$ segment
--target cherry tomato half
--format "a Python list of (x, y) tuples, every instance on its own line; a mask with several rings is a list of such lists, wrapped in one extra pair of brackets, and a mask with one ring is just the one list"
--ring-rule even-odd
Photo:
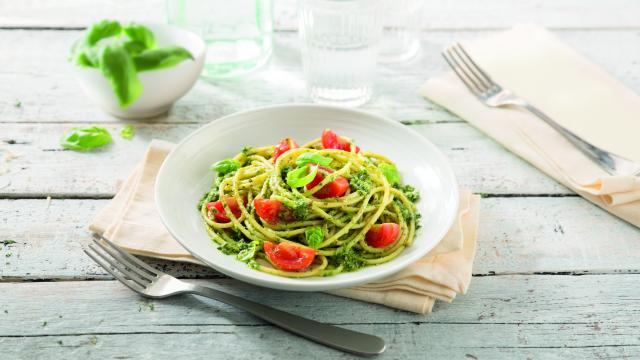
[(275, 163), (278, 157), (284, 153), (289, 150), (294, 149), (299, 147), (298, 145), (293, 139), (289, 138), (283, 138), (275, 147), (273, 157), (273, 162)]
[[(344, 195), (349, 188), (349, 183), (347, 179), (339, 175), (336, 179), (322, 187), (322, 188), (312, 195), (318, 199), (322, 199), (334, 197), (340, 197)], [(316, 177), (308, 184), (306, 186), (307, 189), (311, 189), (321, 182), (324, 178), (324, 176), (333, 172), (333, 170), (322, 166), (318, 166), (318, 171)]]
[[(210, 219), (212, 217), (216, 222), (223, 223), (227, 223), (231, 221), (227, 215), (224, 208), (221, 200), (216, 201), (207, 203), (206, 207), (207, 207)], [(241, 215), (241, 211), (236, 201), (233, 197), (229, 196), (225, 198), (225, 199), (228, 206), (232, 213), (235, 218), (239, 218)]]
[(380, 248), (386, 247), (395, 242), (399, 235), (400, 231), (400, 226), (395, 223), (385, 223), (381, 224), (377, 224), (372, 226), (366, 235), (366, 240), (367, 244), (373, 247)]
[(314, 249), (304, 246), (300, 246), (293, 244), (284, 242), (277, 244), (277, 245), (269, 241), (265, 241), (263, 247), (266, 254), (271, 263), (278, 268), (287, 271), (297, 271), (302, 270), (308, 267), (313, 263), (316, 254)]
[[(350, 150), (350, 144), (349, 140), (343, 137), (339, 136), (333, 131), (330, 129), (325, 129), (322, 134), (321, 139), (323, 148), (328, 149), (337, 149), (349, 152)], [(360, 151), (360, 148), (356, 145), (355, 150), (356, 153)]]
[(280, 201), (272, 199), (255, 198), (253, 201), (253, 204), (259, 217), (265, 221), (270, 224), (277, 224), (280, 220), (280, 214), (284, 209), (284, 205)]

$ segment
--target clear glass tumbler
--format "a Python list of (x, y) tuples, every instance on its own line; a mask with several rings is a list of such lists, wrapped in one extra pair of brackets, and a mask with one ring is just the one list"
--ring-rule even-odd
[(167, 17), (168, 23), (190, 30), (201, 36), (207, 45), (207, 50), (203, 76), (211, 78), (225, 78), (232, 77), (246, 73), (258, 68), (267, 62), (273, 50), (273, 33), (272, 0), (166, 0), (167, 6)]
[(315, 102), (351, 106), (358, 106), (367, 102), (371, 97), (375, 78), (377, 58), (382, 26), (380, 8), (381, 2), (377, 0), (302, 0), (300, 4), (299, 31), (302, 41), (302, 59), (307, 88), (310, 96)]
[(420, 41), (419, 37), (420, 27), (425, 15), (425, 0), (385, 0), (384, 5), (384, 27), (379, 56), (380, 62), (387, 63), (404, 61), (414, 57), (420, 49)]

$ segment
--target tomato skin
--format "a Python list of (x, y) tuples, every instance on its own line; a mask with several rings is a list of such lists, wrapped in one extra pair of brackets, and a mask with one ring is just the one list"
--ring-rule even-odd
[[(324, 129), (321, 138), (323, 148), (328, 149), (336, 149), (345, 151), (350, 152), (350, 142), (346, 138), (339, 136), (333, 131), (330, 129)], [(355, 146), (355, 152), (358, 153), (361, 149), (357, 146)]]
[(273, 162), (275, 163), (278, 157), (287, 151), (300, 147), (298, 145), (293, 139), (289, 138), (284, 138), (276, 145), (275, 146), (273, 157)]
[(310, 266), (314, 261), (316, 254), (315, 250), (305, 246), (283, 242), (276, 245), (272, 242), (266, 240), (263, 245), (264, 250), (270, 262), (278, 268), (287, 271), (297, 271), (302, 270)]
[[(319, 199), (322, 199), (336, 197), (340, 197), (344, 195), (349, 188), (349, 183), (347, 179), (339, 175), (336, 179), (322, 187), (322, 188), (312, 195)], [(318, 171), (316, 177), (308, 184), (306, 186), (307, 189), (311, 189), (321, 182), (324, 178), (323, 174), (329, 174), (333, 172), (333, 170), (322, 166), (318, 166)]]
[[(206, 206), (209, 212), (209, 218), (212, 214), (215, 221), (221, 223), (227, 223), (231, 221), (228, 216), (227, 216), (221, 200), (213, 202), (209, 202)], [(232, 213), (235, 218), (240, 218), (241, 214), (241, 211), (236, 201), (233, 197), (229, 196), (225, 198), (225, 199), (228, 206)]]
[(381, 224), (376, 224), (372, 226), (366, 235), (366, 241), (368, 245), (377, 248), (382, 248), (390, 245), (395, 242), (398, 237), (400, 233), (400, 225), (393, 223), (385, 223)]
[(253, 202), (256, 212), (260, 218), (270, 224), (277, 224), (280, 220), (279, 216), (284, 207), (284, 206), (281, 202), (277, 200), (260, 198), (254, 198)]

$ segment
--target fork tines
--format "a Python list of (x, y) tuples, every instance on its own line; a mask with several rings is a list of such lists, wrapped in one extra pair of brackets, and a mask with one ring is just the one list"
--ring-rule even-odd
[(442, 54), (446, 61), (471, 92), (477, 96), (481, 96), (490, 91), (497, 90), (498, 86), (489, 76), (486, 72), (483, 71), (469, 55), (460, 43), (456, 43), (444, 50)]
[(97, 234), (93, 234), (93, 242), (84, 248), (84, 252), (109, 273), (125, 285), (137, 292), (142, 292), (158, 277), (163, 274), (127, 252), (121, 249), (116, 245), (102, 236)]

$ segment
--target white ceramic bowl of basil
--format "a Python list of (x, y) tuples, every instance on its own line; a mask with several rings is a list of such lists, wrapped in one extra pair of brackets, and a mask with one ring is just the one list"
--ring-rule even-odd
[[(193, 58), (187, 58), (173, 65), (135, 72), (139, 82), (138, 93), (133, 101), (123, 105), (122, 95), (117, 96), (111, 81), (105, 76), (100, 68), (79, 65), (74, 59), (70, 59), (76, 76), (85, 92), (106, 112), (117, 117), (129, 119), (139, 119), (153, 117), (167, 112), (173, 104), (191, 89), (201, 73), (204, 64), (206, 44), (198, 35), (178, 27), (162, 24), (152, 24), (146, 23), (141, 25), (152, 31), (156, 48), (173, 47), (181, 47), (187, 50)], [(83, 41), (87, 35), (77, 41), (74, 46)]]

